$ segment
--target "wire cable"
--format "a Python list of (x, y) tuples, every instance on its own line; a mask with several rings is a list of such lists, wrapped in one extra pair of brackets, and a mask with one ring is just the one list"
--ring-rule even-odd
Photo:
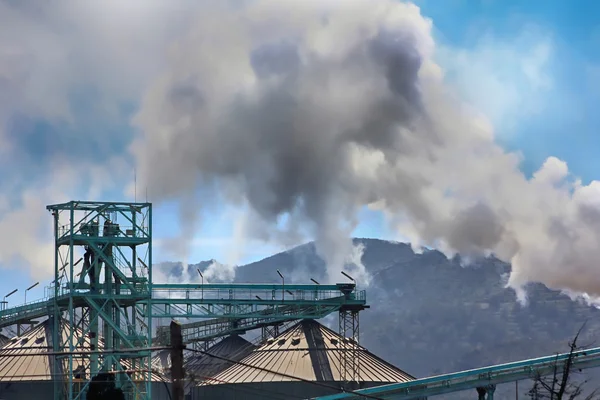
[(209, 353), (209, 352), (197, 349), (188, 349), (188, 350), (199, 353), (207, 355), (211, 357), (249, 368), (257, 369), (258, 370), (280, 376), (310, 384), (341, 392), (342, 393), (347, 393), (355, 395), (361, 397), (379, 400), (383, 400), (381, 398), (361, 393), (356, 392), (351, 390), (345, 390), (335, 386), (330, 385), (315, 381), (313, 381), (299, 377), (276, 371), (273, 371), (262, 367), (256, 366), (239, 361), (232, 360), (224, 357)]
[[(58, 352), (51, 351), (29, 352), (30, 348), (15, 348), (7, 347), (0, 349), (1, 352), (16, 351), (14, 353), (4, 354), (0, 353), (0, 358), (22, 357), (45, 356), (54, 356), (87, 355), (98, 354), (102, 355), (107, 354), (134, 353), (148, 352), (164, 350), (170, 350), (170, 347), (166, 347), (161, 347), (135, 348), (124, 349), (86, 350)], [(47, 347), (39, 346), (32, 349), (39, 350), (50, 349)], [(139, 358), (148, 357), (146, 356), (142, 356)], [(20, 351), (22, 353), (15, 353)]]
[[(325, 388), (337, 391), (341, 393), (347, 393), (372, 399), (382, 400), (381, 398), (356, 392), (351, 390), (345, 390), (336, 386), (330, 385), (323, 383), (306, 379), (292, 375), (249, 364), (213, 354), (207, 351), (184, 347), (185, 350), (206, 355), (220, 360), (280, 376)], [(26, 357), (39, 356), (61, 356), (80, 355), (101, 354), (122, 353), (124, 350), (106, 350), (63, 352), (34, 352), (36, 353), (27, 352), (27, 349), (16, 349), (6, 348), (2, 350), (13, 350), (22, 351), (24, 353), (0, 354), (0, 358)], [(131, 353), (166, 350), (170, 350), (171, 347), (160, 346), (160, 347), (137, 348), (127, 349), (126, 352)], [(33, 377), (30, 375), (18, 376), (23, 378), (28, 377)], [(137, 371), (140, 372), (149, 372), (147, 371)], [(209, 381), (214, 378), (208, 378)], [(17, 378), (17, 376), (13, 376), (13, 378)]]

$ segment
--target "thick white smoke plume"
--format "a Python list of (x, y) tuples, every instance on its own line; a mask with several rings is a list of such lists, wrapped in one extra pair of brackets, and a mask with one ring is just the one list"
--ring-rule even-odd
[(153, 200), (189, 197), (209, 187), (230, 203), (247, 204), (257, 218), (247, 225), (262, 233), (268, 228), (282, 234), (313, 236), (328, 266), (331, 279), (337, 280), (352, 247), (349, 237), (357, 222), (357, 210), (366, 205), (380, 207), (404, 236), (408, 236), (415, 246), (427, 245), (473, 257), (492, 253), (514, 266), (508, 284), (517, 290), (528, 281), (540, 281), (551, 287), (600, 294), (600, 275), (595, 264), (600, 258), (600, 181), (586, 186), (570, 178), (566, 163), (550, 157), (530, 180), (519, 169), (520, 158), (496, 145), (491, 128), (484, 118), (462, 105), (445, 87), (443, 72), (434, 62), (435, 50), (430, 21), (422, 16), (417, 6), (389, 0), (369, 1), (240, 2), (231, 8), (223, 4), (201, 10), (191, 31), (171, 49), (168, 68), (147, 92), (135, 122), (143, 134), (132, 148)]

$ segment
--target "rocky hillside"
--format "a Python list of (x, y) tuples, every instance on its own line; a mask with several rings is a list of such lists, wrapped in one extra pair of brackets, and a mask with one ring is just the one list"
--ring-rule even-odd
[[(366, 246), (362, 261), (372, 276), (372, 281), (367, 290), (367, 298), (371, 308), (361, 314), (361, 341), (369, 350), (418, 377), (472, 368), (566, 351), (570, 340), (583, 323), (587, 321), (580, 343), (600, 345), (596, 340), (600, 335), (600, 310), (572, 300), (565, 295), (549, 290), (542, 285), (531, 285), (529, 289), (529, 304), (524, 307), (517, 303), (514, 292), (504, 287), (510, 266), (495, 259), (487, 259), (468, 267), (462, 267), (457, 260), (449, 260), (436, 250), (415, 254), (409, 245), (373, 239), (354, 239)], [(236, 282), (280, 282), (276, 270), (282, 271), (290, 282), (308, 283), (310, 278), (324, 279), (324, 263), (316, 254), (314, 244), (307, 244), (254, 263), (238, 267), (236, 271)], [(190, 274), (207, 266), (206, 261), (200, 265), (189, 265)]]

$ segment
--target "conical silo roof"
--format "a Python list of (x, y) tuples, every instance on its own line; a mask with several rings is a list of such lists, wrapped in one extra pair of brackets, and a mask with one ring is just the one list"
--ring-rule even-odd
[(233, 365), (232, 361), (236, 362), (242, 359), (257, 348), (253, 344), (237, 335), (233, 335), (227, 337), (208, 349), (206, 354), (199, 353), (189, 358), (186, 364), (186, 372), (193, 376), (197, 379), (202, 380), (213, 376)]
[(391, 383), (412, 381), (414, 377), (390, 364), (371, 353), (365, 348), (345, 339), (330, 329), (313, 320), (303, 320), (278, 336), (253, 351), (238, 363), (217, 374), (203, 384), (246, 383), (296, 381), (293, 377), (311, 381), (341, 381), (343, 364), (341, 354), (354, 346), (358, 346), (353, 352), (358, 355), (359, 363), (358, 374), (352, 374), (349, 370), (347, 376), (353, 376), (358, 382), (370, 382)]
[[(21, 335), (11, 338), (0, 350), (0, 382), (31, 381), (43, 381), (52, 379), (51, 364), (53, 357), (51, 353), (53, 349), (52, 342), (53, 323), (51, 319), (47, 319)], [(74, 348), (79, 353), (88, 351), (91, 347), (91, 342), (88, 335), (83, 335), (82, 330), (78, 328), (72, 328), (67, 321), (62, 320), (59, 327), (63, 342), (67, 342), (72, 331), (74, 343), (80, 343)], [(88, 366), (88, 357), (83, 355), (81, 357), (73, 356), (73, 372), (81, 368), (84, 375)], [(130, 360), (121, 360), (122, 369), (129, 370), (131, 365)], [(152, 381), (160, 381), (165, 379), (157, 373), (152, 372)], [(103, 349), (103, 339), (99, 338), (99, 350)], [(64, 358), (64, 369), (67, 370), (68, 360)]]
[[(51, 380), (52, 378), (50, 367), (51, 363), (51, 356), (46, 353), (52, 350), (52, 328), (49, 318), (21, 335), (11, 338), (7, 344), (0, 349), (0, 381), (4, 382), (21, 381), (30, 381)], [(64, 340), (68, 339), (69, 331), (67, 324), (61, 323), (61, 329)], [(90, 344), (86, 337), (78, 350), (85, 348), (89, 348)], [(74, 369), (80, 366), (82, 360), (74, 359)], [(78, 331), (74, 331), (75, 340), (79, 339)]]

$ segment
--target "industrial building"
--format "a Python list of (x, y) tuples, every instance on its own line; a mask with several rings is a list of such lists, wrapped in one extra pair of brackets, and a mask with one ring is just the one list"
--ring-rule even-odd
[[(359, 346), (359, 313), (367, 307), (365, 290), (357, 291), (355, 282), (330, 285), (312, 284), (286, 284), (283, 275), (281, 284), (166, 284), (152, 282), (152, 204), (146, 203), (71, 201), (46, 207), (54, 221), (55, 254), (54, 259), (54, 278), (46, 288), (46, 298), (11, 307), (4, 300), (0, 315), (0, 328), (32, 326), (6, 342), (0, 349), (0, 400), (10, 400), (23, 398), (85, 400), (93, 378), (99, 376), (110, 376), (128, 400), (170, 399), (169, 338), (165, 327), (155, 326), (155, 322), (172, 319), (197, 321), (182, 325), (183, 342), (190, 349), (185, 358), (185, 390), (189, 399), (239, 387), (257, 386), (254, 392), (280, 390), (287, 384), (294, 393), (313, 394), (339, 392), (345, 388), (370, 386), (383, 382), (404, 382), (413, 378), (375, 357)], [(247, 363), (287, 369), (298, 367), (299, 379), (275, 380), (269, 375), (257, 375), (236, 368)], [(339, 335), (311, 321), (333, 313), (339, 314)], [(262, 331), (258, 343), (252, 344), (239, 336), (251, 331)], [(280, 334), (279, 330), (295, 321), (302, 322)], [(262, 360), (265, 354), (270, 354), (276, 358)], [(311, 387), (328, 390), (311, 391)]]
[[(54, 278), (46, 287), (45, 298), (10, 307), (6, 299), (17, 290), (4, 295), (0, 315), (0, 400), (17, 400), (33, 398), (37, 400), (85, 400), (92, 387), (98, 387), (97, 378), (110, 378), (128, 400), (172, 399), (172, 388), (190, 400), (201, 399), (317, 398), (324, 400), (369, 398), (392, 399), (419, 399), (456, 391), (477, 389), (478, 399), (493, 399), (496, 384), (532, 378), (556, 372), (557, 360), (572, 360), (573, 368), (583, 369), (600, 366), (600, 348), (454, 373), (430, 378), (416, 379), (372, 354), (360, 345), (359, 313), (368, 307), (365, 290), (358, 290), (352, 276), (345, 275), (351, 282), (332, 284), (288, 284), (280, 272), (281, 284), (215, 284), (202, 282), (198, 284), (167, 284), (153, 282), (152, 259), (152, 205), (147, 203), (72, 201), (46, 207), (54, 221)], [(169, 354), (179, 357), (185, 345), (187, 349), (183, 379), (171, 378)], [(340, 318), (337, 332), (320, 325), (316, 320), (335, 313)], [(168, 327), (155, 325), (165, 320), (194, 320), (183, 325), (173, 324), (179, 331), (175, 337)], [(250, 332), (261, 332), (257, 342), (251, 343), (241, 337)], [(17, 336), (9, 338), (5, 328), (17, 326)], [(184, 346), (171, 346), (172, 337)]]
[[(302, 320), (277, 336), (264, 340), (262, 346), (257, 346), (237, 335), (227, 336), (201, 354), (189, 351), (185, 360), (186, 380), (186, 399), (262, 399), (267, 393), (269, 398), (307, 398), (339, 392), (339, 388), (344, 386), (340, 351), (353, 351), (354, 344), (330, 329), (313, 320)], [(49, 318), (31, 329), (8, 340), (0, 350), (0, 400), (16, 400), (28, 397), (39, 399), (52, 399), (54, 380), (51, 372), (53, 359), (51, 342), (53, 325)], [(412, 381), (414, 377), (382, 360), (361, 346), (357, 346), (359, 366), (352, 377), (352, 389), (371, 387), (387, 383)], [(152, 399), (160, 400), (169, 399), (170, 382), (169, 373), (170, 362), (168, 349), (156, 353), (153, 358), (152, 389)], [(75, 360), (74, 370), (78, 371), (72, 378), (79, 390), (74, 392), (76, 397), (87, 381), (84, 365), (85, 356)], [(83, 351), (90, 348), (90, 341), (77, 329), (75, 336), (80, 344), (77, 349)], [(63, 322), (59, 327), (64, 338), (71, 334), (68, 324)], [(127, 363), (123, 363), (124, 371), (129, 369)]]
[[(0, 399), (4, 400), (37, 399), (53, 399), (54, 385), (63, 383), (64, 375), (54, 376), (52, 372), (55, 360), (52, 351), (53, 325), (51, 319), (47, 319), (21, 334), (10, 339), (0, 348)], [(60, 334), (65, 341), (72, 333), (78, 344), (73, 350), (84, 353), (79, 357), (74, 357), (73, 364), (70, 368), (75, 371), (71, 376), (76, 397), (88, 381), (85, 365), (89, 356), (84, 354), (90, 351), (90, 340), (79, 329), (72, 330), (64, 320), (60, 325)], [(157, 399), (168, 398), (166, 381), (160, 373), (152, 373), (153, 389)], [(68, 359), (64, 359), (60, 368), (64, 370), (69, 368)], [(143, 385), (145, 380), (133, 377), (134, 384)], [(129, 370), (131, 366), (127, 361), (122, 361), (123, 370)], [(101, 338), (99, 347), (103, 348), (103, 342)]]
[[(293, 398), (305, 399), (339, 392), (341, 387), (356, 389), (371, 387), (389, 383), (407, 382), (416, 379), (407, 373), (391, 365), (349, 339), (345, 338), (328, 328), (313, 320), (303, 320), (276, 337), (268, 339), (263, 345), (253, 350), (237, 363), (214, 375), (193, 389), (190, 399), (262, 399), (267, 393), (270, 398), (288, 399)], [(344, 362), (343, 352), (351, 352), (357, 363), (352, 366)], [(344, 376), (350, 376), (350, 382), (346, 383)]]

